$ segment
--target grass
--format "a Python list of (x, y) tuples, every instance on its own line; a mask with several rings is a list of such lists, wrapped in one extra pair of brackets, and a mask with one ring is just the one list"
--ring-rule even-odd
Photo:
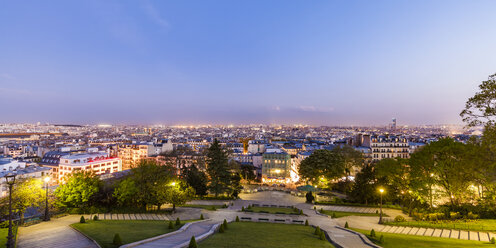
[[(323, 210), (318, 212), (325, 214), (329, 216), (332, 216), (333, 214), (334, 213), (337, 219), (338, 218), (348, 216), (379, 216), (379, 214), (377, 213), (368, 213), (350, 212), (346, 212), (327, 210)], [(383, 213), (383, 217), (389, 217), (389, 216)]]
[(136, 220), (101, 220), (99, 221), (87, 221), (87, 223), (75, 223), (71, 225), (73, 227), (84, 233), (93, 239), (104, 248), (112, 248), (119, 247), (112, 244), (113, 238), (116, 233), (118, 232), (124, 244), (130, 243), (149, 238), (177, 230), (185, 223), (190, 221), (181, 221), (181, 225), (176, 227), (173, 229), (168, 229), (169, 221)]
[(264, 213), (279, 214), (295, 214), (299, 215), (299, 209), (288, 208), (274, 207), (260, 207), (254, 206), (249, 209), (245, 209), (245, 211), (250, 212)]
[(225, 205), (209, 205), (191, 204), (184, 204), (186, 205), (181, 205), (181, 207), (199, 208), (201, 208), (207, 210), (215, 211), (217, 209), (224, 208), (228, 207)]
[(450, 221), (452, 220), (434, 221), (419, 221), (397, 222), (391, 222), (385, 223), (388, 225), (400, 226), (423, 227), (430, 228), (447, 229), (464, 230), (477, 231), (481, 231), (496, 232), (496, 219), (481, 219), (479, 220), (458, 220)]
[(202, 242), (198, 246), (202, 248), (257, 248), (261, 247), (280, 248), (294, 247), (303, 248), (332, 248), (333, 246), (326, 240), (321, 240), (314, 234), (314, 228), (310, 226), (285, 224), (264, 223), (246, 222), (235, 222), (229, 224), (225, 233), (218, 233)]
[[(364, 234), (377, 244), (385, 248), (409, 248), (413, 247), (418, 248), (443, 248), (447, 247), (452, 248), (464, 248), (469, 247), (473, 248), (482, 247), (492, 247), (489, 242), (473, 241), (445, 238), (429, 237), (412, 235), (398, 234), (376, 232), (376, 239), (369, 237), (370, 231), (351, 228), (358, 232), (360, 232)], [(384, 243), (380, 244), (377, 241), (381, 235), (384, 235)]]

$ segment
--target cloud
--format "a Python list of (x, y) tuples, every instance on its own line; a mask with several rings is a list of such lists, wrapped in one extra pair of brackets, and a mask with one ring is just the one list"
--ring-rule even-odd
[(298, 109), (305, 112), (316, 112), (327, 113), (335, 111), (333, 110), (335, 109), (331, 107), (325, 108), (313, 106), (300, 106), (296, 109)]
[(164, 28), (168, 28), (170, 25), (168, 21), (162, 17), (158, 11), (151, 3), (147, 2), (144, 6), (145, 11), (149, 18), (155, 22), (158, 25)]

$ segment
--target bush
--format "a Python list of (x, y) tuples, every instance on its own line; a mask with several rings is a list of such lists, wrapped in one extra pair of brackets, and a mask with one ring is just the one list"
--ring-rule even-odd
[(381, 235), (379, 239), (379, 243), (382, 244), (384, 243), (384, 237), (381, 233)]
[(223, 224), (224, 227), (227, 231), (228, 227), (228, 224), (226, 219), (224, 219)]
[(372, 229), (370, 233), (370, 237), (376, 237), (376, 234), (374, 229)]
[(405, 222), (406, 220), (403, 216), (399, 215), (394, 218), (394, 222)]
[(189, 243), (188, 248), (198, 248), (198, 245), (197, 244), (194, 236), (192, 236)]
[(325, 235), (326, 234), (322, 231), (321, 230), (320, 236), (320, 240), (326, 240)]
[(94, 221), (98, 221), (99, 219), (97, 215), (96, 214), (93, 218)]
[(314, 206), (314, 210), (316, 210), (316, 206)]
[(241, 211), (245, 211), (244, 205), (241, 210)]
[(376, 210), (376, 214), (379, 214), (379, 210)]
[(346, 222), (344, 227), (347, 228), (349, 228), (349, 226), (348, 222)]
[(224, 226), (222, 223), (219, 228), (219, 233), (224, 233)]
[(314, 234), (319, 236), (321, 232), (321, 231), (319, 226), (318, 225), (315, 229)]
[(212, 209), (214, 212), (216, 210), (216, 206), (212, 206), (211, 210)]
[(478, 219), (479, 217), (480, 216), (471, 212), (468, 212), (467, 217), (469, 219)]
[(313, 192), (309, 192), (307, 193), (306, 194), (306, 201), (307, 203), (311, 203), (313, 202), (315, 198), (312, 193)]
[(235, 221), (238, 222), (240, 221), (239, 217), (237, 215)]
[(204, 220), (204, 218), (203, 214), (201, 214), (200, 219), (200, 220)]
[(331, 218), (337, 218), (337, 216), (335, 212), (333, 212)]
[(494, 237), (492, 237), (490, 241), (491, 244), (496, 244), (496, 238)]
[(459, 219), (461, 218), (461, 214), (458, 212), (450, 212), (450, 219), (453, 220)]
[(305, 226), (309, 226), (309, 223), (307, 219), (305, 222)]
[(112, 243), (117, 246), (119, 246), (123, 245), (120, 235), (117, 232), (114, 236), (113, 241)]
[(85, 223), (86, 222), (84, 216), (81, 216), (80, 221), (80, 223)]
[(179, 217), (177, 217), (175, 224), (177, 226), (181, 225), (181, 223)]
[(169, 221), (169, 224), (168, 228), (170, 229), (174, 229), (174, 226), (172, 221)]

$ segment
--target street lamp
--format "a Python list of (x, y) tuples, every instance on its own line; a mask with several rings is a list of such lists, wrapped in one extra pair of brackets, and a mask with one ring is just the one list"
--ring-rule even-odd
[(429, 191), (430, 197), (430, 207), (432, 211), (433, 205), (433, 201), (432, 190), (432, 186), (433, 182), (432, 182), (434, 175), (433, 173), (430, 173), (430, 179), (431, 177), (430, 183), (430, 187)]
[(6, 246), (8, 248), (13, 248), (15, 247), (14, 236), (12, 232), (12, 191), (15, 180), (16, 175), (12, 173), (8, 173), (5, 177), (6, 183), (8, 184), (9, 188), (9, 227)]
[(46, 203), (45, 210), (44, 221), (49, 221), (50, 219), (49, 215), (48, 200), (48, 184), (50, 180), (50, 177), (48, 176), (44, 178), (45, 185), (46, 191)]
[(176, 182), (174, 180), (171, 184), (171, 186), (175, 186), (176, 184)]
[(382, 218), (383, 214), (382, 209), (382, 199), (384, 191), (384, 189), (382, 188), (379, 189), (380, 195), (380, 215), (379, 224), (382, 224), (383, 222)]

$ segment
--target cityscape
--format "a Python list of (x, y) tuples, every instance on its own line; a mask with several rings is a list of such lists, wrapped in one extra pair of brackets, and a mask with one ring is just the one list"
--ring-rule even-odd
[(493, 1), (414, 1), (193, 1), (100, 1), (70, 2), (57, 0), (48, 2), (3, 2), (0, 7), (0, 42), (0, 199), (0, 247), (16, 248), (199, 248), (321, 248), (496, 247), (496, 33)]

